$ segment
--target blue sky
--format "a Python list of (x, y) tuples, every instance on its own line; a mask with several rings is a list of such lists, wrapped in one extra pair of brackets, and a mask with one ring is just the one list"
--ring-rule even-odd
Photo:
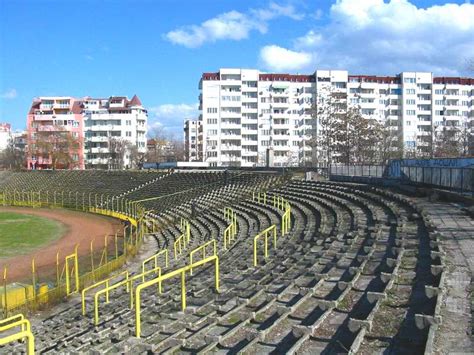
[(32, 97), (53, 95), (82, 96), (138, 95), (149, 110), (150, 127), (161, 127), (180, 136), (183, 118), (197, 116), (198, 84), (202, 72), (215, 71), (222, 67), (236, 67), (257, 68), (264, 71), (311, 73), (316, 69), (346, 69), (353, 73), (392, 75), (404, 70), (432, 71), (439, 76), (474, 76), (468, 69), (467, 61), (474, 56), (474, 6), (467, 1), (389, 0), (278, 0), (270, 1), (190, 0), (186, 1), (118, 0), (61, 0), (0, 0), (0, 122), (10, 122), (15, 129), (23, 129)]

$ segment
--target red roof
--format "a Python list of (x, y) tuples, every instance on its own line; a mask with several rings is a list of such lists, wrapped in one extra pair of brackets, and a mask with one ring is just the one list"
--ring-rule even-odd
[(474, 78), (451, 77), (450, 77), (434, 77), (433, 79), (433, 83), (436, 84), (448, 84), (467, 85), (474, 85)]
[(134, 95), (131, 100), (130, 102), (130, 106), (142, 106), (142, 104), (140, 100), (137, 95)]

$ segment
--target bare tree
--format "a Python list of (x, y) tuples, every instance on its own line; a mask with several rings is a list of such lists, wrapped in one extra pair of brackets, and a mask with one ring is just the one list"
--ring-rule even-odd
[(147, 153), (144, 159), (148, 162), (165, 162), (184, 161), (185, 157), (184, 144), (181, 139), (177, 139), (175, 135), (169, 133), (164, 130), (155, 129), (151, 132), (150, 137), (150, 142)]
[(341, 115), (345, 113), (347, 106), (345, 99), (337, 94), (328, 90), (321, 90), (312, 106), (309, 112), (311, 116), (311, 128), (310, 132), (305, 132), (306, 136), (309, 133), (308, 145), (312, 148), (312, 165), (318, 165), (320, 158), (326, 163), (330, 165), (332, 163), (336, 148), (338, 124)]
[[(389, 160), (394, 159), (401, 159), (403, 156), (403, 142), (399, 133), (398, 127), (398, 123), (386, 119), (384, 123), (378, 123), (374, 128), (374, 135), (378, 137), (378, 141), (375, 147), (378, 152), (378, 162), (382, 164), (387, 164)], [(395, 126), (398, 129), (394, 129)]]
[(108, 142), (108, 146), (110, 157), (109, 169), (123, 169), (125, 166), (125, 156), (129, 143), (122, 138), (109, 137)]
[(7, 169), (14, 170), (20, 170), (25, 168), (26, 158), (24, 150), (15, 148), (15, 143), (13, 139), (10, 139), (7, 146), (1, 153), (0, 156), (0, 166), (1, 166)]
[(455, 157), (459, 156), (460, 146), (458, 130), (453, 128), (449, 128), (444, 125), (442, 128), (435, 132), (435, 157)]
[(78, 157), (82, 148), (79, 139), (73, 136), (71, 132), (67, 131), (61, 126), (55, 126), (54, 131), (40, 132), (36, 132), (36, 137), (34, 141), (28, 148), (30, 154), (45, 160), (51, 160), (51, 169), (71, 169), (78, 166)]
[(129, 153), (130, 159), (131, 164), (132, 168), (140, 168), (142, 167), (145, 160), (145, 153), (143, 153), (139, 152), (138, 148), (136, 145), (132, 144), (128, 144), (127, 149)]

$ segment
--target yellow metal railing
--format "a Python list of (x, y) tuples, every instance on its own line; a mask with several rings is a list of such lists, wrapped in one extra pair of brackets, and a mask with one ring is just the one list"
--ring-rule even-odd
[[(105, 285), (105, 289), (108, 289), (110, 285), (110, 281), (117, 278), (125, 276), (125, 280), (129, 279), (129, 271), (125, 271), (118, 274), (104, 280), (98, 282), (94, 284), (83, 289), (81, 293), (82, 309), (82, 314), (85, 315), (86, 313), (86, 304), (85, 300), (86, 292), (92, 289), (96, 288), (100, 286)], [(110, 302), (109, 301), (109, 292), (106, 292), (106, 303)], [(129, 286), (127, 282), (127, 292), (129, 292)]]
[[(206, 259), (206, 249), (208, 246), (212, 246), (212, 252), (211, 256), (217, 256), (217, 244), (215, 239), (213, 239), (191, 251), (190, 256), (190, 263), (192, 266), (193, 262), (193, 255), (201, 251), (202, 253), (202, 259)], [(193, 274), (192, 267), (190, 269), (190, 275), (192, 275)]]
[(179, 255), (181, 255), (183, 251), (190, 242), (190, 225), (189, 221), (182, 219), (181, 220), (181, 228), (184, 229), (183, 234), (180, 235), (175, 241), (173, 245), (174, 255), (175, 260), (177, 259)]
[(266, 204), (267, 200), (267, 193), (264, 191), (258, 190), (254, 190), (252, 193), (252, 200), (257, 202), (260, 203)]
[[(130, 308), (133, 308), (134, 299), (133, 294), (133, 282), (140, 279), (143, 284), (145, 281), (145, 277), (150, 274), (153, 273), (157, 274), (158, 279), (161, 275), (161, 268), (157, 267), (157, 268), (146, 271), (143, 273), (138, 274), (125, 280), (119, 282), (109, 286), (96, 292), (94, 296), (94, 324), (98, 326), (99, 320), (99, 308), (100, 296), (104, 294), (106, 295), (106, 303), (109, 303), (108, 296), (109, 292), (115, 289), (125, 285), (126, 289), (130, 291)], [(158, 281), (158, 292), (161, 293), (162, 291), (161, 281)]]
[(31, 327), (30, 322), (21, 314), (19, 314), (0, 321), (0, 332), (8, 332), (10, 333), (13, 328), (20, 327), (21, 329), (20, 331), (12, 334), (7, 335), (3, 337), (0, 336), (0, 346), (3, 345), (26, 338), (27, 340), (27, 355), (33, 355), (35, 351), (34, 344), (34, 337), (31, 331)]
[(285, 201), (285, 211), (282, 216), (281, 219), (281, 235), (283, 236), (288, 233), (291, 227), (291, 207), (289, 203), (290, 202)]
[(181, 307), (184, 312), (186, 305), (186, 297), (185, 274), (193, 268), (206, 264), (210, 262), (215, 262), (215, 288), (218, 293), (219, 289), (219, 259), (217, 255), (207, 257), (207, 258), (199, 261), (187, 266), (183, 267), (160, 276), (152, 280), (143, 283), (137, 286), (135, 292), (135, 300), (136, 298), (135, 307), (136, 335), (139, 338), (141, 334), (141, 291), (148, 287), (149, 287), (166, 280), (181, 275)]
[(142, 273), (145, 273), (146, 265), (147, 264), (152, 261), (154, 262), (154, 268), (157, 268), (158, 266), (158, 257), (162, 255), (164, 255), (165, 261), (165, 267), (168, 267), (168, 249), (163, 249), (165, 250), (162, 250), (156, 254), (146, 259), (142, 262)]
[(257, 267), (257, 244), (259, 239), (263, 236), (264, 240), (264, 257), (267, 258), (268, 256), (268, 238), (270, 233), (272, 234), (273, 238), (274, 249), (277, 245), (277, 239), (276, 241), (277, 234), (276, 229), (276, 225), (272, 225), (258, 234), (254, 237), (253, 246), (253, 265)]
[(235, 237), (237, 233), (237, 215), (231, 208), (227, 207), (225, 208), (224, 209), (224, 218), (228, 219), (231, 223), (229, 225), (224, 231), (224, 249), (227, 250), (227, 247)]

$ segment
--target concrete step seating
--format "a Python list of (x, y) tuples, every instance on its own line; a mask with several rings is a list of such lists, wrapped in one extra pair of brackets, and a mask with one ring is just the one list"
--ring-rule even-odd
[[(167, 248), (171, 251), (174, 241), (182, 232), (179, 223), (180, 217), (190, 220), (191, 242), (177, 259), (170, 258), (169, 271), (189, 263), (189, 252), (209, 240), (216, 238), (220, 261), (220, 293), (214, 291), (214, 266), (201, 267), (187, 278), (187, 308), (183, 313), (180, 308), (180, 289), (177, 280), (163, 282), (163, 294), (157, 294), (156, 286), (145, 290), (142, 296), (141, 319), (142, 337), (135, 338), (134, 312), (130, 310), (129, 294), (122, 288), (110, 293), (110, 303), (100, 305), (100, 323), (95, 327), (89, 298), (86, 318), (82, 316), (79, 303), (75, 300), (33, 323), (37, 350), (41, 353), (83, 353), (151, 352), (218, 353), (330, 353), (415, 352), (424, 351), (434, 336), (440, 307), (438, 300), (442, 292), (443, 254), (435, 229), (428, 216), (407, 198), (385, 190), (354, 184), (291, 181), (266, 192), (266, 203), (254, 201), (249, 194), (259, 183), (249, 182), (250, 188), (220, 188), (196, 195), (184, 203), (169, 204), (163, 211), (154, 211), (154, 217), (167, 226), (149, 237), (148, 247), (153, 246), (157, 251)], [(253, 238), (257, 233), (275, 223), (278, 229), (277, 248), (270, 242), (268, 259), (263, 258), (261, 248), (256, 268), (252, 265)], [(233, 243), (224, 251), (222, 236), (229, 223), (222, 211), (223, 204), (237, 213), (238, 232)], [(280, 237), (281, 216), (283, 212), (273, 205), (273, 196), (282, 196), (290, 203), (292, 226), (289, 234)], [(197, 216), (190, 218), (192, 201), (198, 208)], [(20, 351), (21, 343), (8, 347), (7, 351)]]

